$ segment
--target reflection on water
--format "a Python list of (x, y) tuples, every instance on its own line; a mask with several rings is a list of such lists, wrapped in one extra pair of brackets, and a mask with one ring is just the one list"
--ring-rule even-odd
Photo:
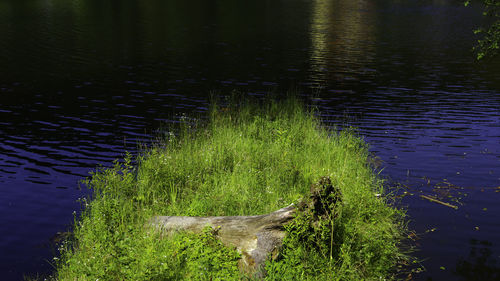
[[(329, 39), (328, 36), (328, 32), (325, 32), (325, 27), (327, 27), (329, 23), (332, 3), (331, 1), (323, 1), (319, 0), (313, 2), (313, 11), (311, 19), (311, 61), (312, 73), (311, 75), (313, 79), (321, 81), (325, 80), (323, 75), (321, 75), (327, 71), (326, 65), (327, 67), (326, 61), (320, 59), (326, 57)], [(316, 77), (314, 76), (319, 75)]]
[[(451, 1), (425, 1), (263, 0), (249, 1), (215, 0), (170, 1), (31, 0), (27, 1), (0, 1), (0, 191), (0, 271), (5, 279), (19, 279), (23, 272), (47, 272), (52, 269), (47, 261), (53, 254), (44, 246), (57, 231), (64, 232), (73, 219), (72, 211), (80, 209), (76, 199), (88, 193), (77, 188), (79, 180), (98, 165), (108, 166), (127, 151), (137, 153), (137, 142), (149, 143), (165, 122), (175, 122), (180, 114), (206, 112), (209, 91), (226, 94), (235, 89), (262, 96), (271, 90), (282, 91), (297, 87), (306, 94), (314, 92), (325, 123), (334, 126), (355, 125), (384, 165), (383, 176), (407, 185), (415, 195), (402, 198), (412, 219), (410, 226), (419, 234), (434, 229), (423, 236), (418, 254), (427, 270), (416, 279), (446, 280), (474, 275), (476, 271), (484, 270), (484, 278), (497, 278), (500, 247), (498, 243), (500, 204), (497, 188), (500, 184), (500, 67), (498, 61), (481, 65), (474, 63), (470, 50), (474, 40), (471, 30), (480, 22), (480, 12)], [(459, 187), (461, 205), (458, 211), (420, 199), (419, 194), (433, 194), (444, 180)], [(481, 241), (466, 248), (470, 241)]]
[(325, 86), (321, 84), (343, 83), (341, 81), (350, 81), (363, 82), (360, 75), (375, 76), (375, 71), (369, 67), (373, 63), (376, 40), (374, 31), (376, 14), (373, 7), (376, 3), (369, 1), (341, 1), (317, 0), (312, 3), (313, 8), (311, 18), (311, 56), (310, 60), (311, 68), (311, 80), (316, 82), (317, 86)]
[(479, 241), (472, 239), (470, 241), (470, 252), (468, 258), (460, 258), (456, 267), (455, 273), (463, 278), (463, 280), (500, 280), (500, 270), (499, 257), (495, 257), (491, 249), (492, 243), (488, 241)]

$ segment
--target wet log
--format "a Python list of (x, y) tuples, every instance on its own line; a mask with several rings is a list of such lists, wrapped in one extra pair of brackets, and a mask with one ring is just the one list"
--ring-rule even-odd
[[(311, 185), (311, 195), (300, 202), (296, 205), (293, 204), (268, 214), (251, 216), (228, 216), (206, 217), (174, 216), (156, 216), (150, 221), (152, 225), (164, 232), (169, 233), (176, 231), (188, 231), (199, 233), (208, 225), (217, 230), (217, 236), (224, 245), (235, 247), (242, 256), (239, 262), (239, 267), (242, 272), (258, 277), (263, 277), (264, 273), (262, 266), (269, 257), (273, 258), (277, 256), (281, 247), (283, 239), (285, 236), (284, 225), (293, 219), (297, 210), (303, 211), (308, 210), (320, 215), (325, 212), (325, 207), (323, 198), (330, 198), (330, 200), (337, 200), (340, 198), (338, 189), (332, 187), (329, 178), (324, 177), (316, 184)], [(327, 196), (335, 192), (335, 196)]]

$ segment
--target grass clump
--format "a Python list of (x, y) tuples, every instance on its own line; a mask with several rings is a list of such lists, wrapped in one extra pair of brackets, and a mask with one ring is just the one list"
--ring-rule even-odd
[(330, 131), (322, 127), (320, 121), (295, 98), (288, 98), (282, 101), (244, 101), (225, 107), (214, 104), (209, 112), (208, 121), (195, 123), (183, 122), (175, 134), (167, 134), (162, 144), (149, 149), (136, 159), (134, 166), (129, 155), (123, 163), (116, 162), (114, 167), (97, 171), (86, 183), (93, 191), (93, 195), (79, 220), (75, 222), (73, 242), (62, 248), (60, 260), (56, 264), (55, 279), (65, 280), (238, 280), (243, 278), (237, 267), (239, 256), (235, 249), (222, 245), (210, 228), (200, 234), (180, 233), (165, 239), (146, 225), (150, 218), (155, 215), (218, 216), (265, 214), (286, 206), (306, 196), (310, 191), (310, 185), (326, 176), (342, 195), (342, 202), (326, 206), (320, 220), (311, 223), (314, 214), (300, 211), (295, 219), (286, 226), (287, 234), (282, 250), (278, 256), (266, 264), (267, 280), (356, 280), (393, 279), (395, 265), (405, 258), (399, 247), (403, 232), (402, 212), (388, 205), (386, 197), (377, 198), (374, 193), (383, 193), (383, 185), (368, 164), (369, 153), (366, 144), (351, 131)]

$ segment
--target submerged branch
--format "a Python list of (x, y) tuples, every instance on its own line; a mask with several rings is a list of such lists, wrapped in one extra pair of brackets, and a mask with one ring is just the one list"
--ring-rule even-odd
[(449, 207), (454, 209), (458, 209), (458, 206), (457, 206), (444, 202), (432, 197), (424, 195), (420, 195), (420, 197), (430, 201), (433, 202)]

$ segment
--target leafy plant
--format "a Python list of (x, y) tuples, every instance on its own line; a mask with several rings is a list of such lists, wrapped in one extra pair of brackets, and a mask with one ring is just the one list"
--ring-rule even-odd
[[(492, 57), (497, 55), (500, 49), (500, 0), (482, 0), (485, 7), (483, 12), (483, 16), (485, 16), (490, 24), (488, 26), (484, 27), (477, 28), (474, 32), (476, 34), (481, 34), (482, 38), (478, 40), (478, 45), (474, 49), (477, 54), (477, 59), (480, 60), (487, 57)], [(467, 6), (471, 3), (467, 0), (464, 4)]]

